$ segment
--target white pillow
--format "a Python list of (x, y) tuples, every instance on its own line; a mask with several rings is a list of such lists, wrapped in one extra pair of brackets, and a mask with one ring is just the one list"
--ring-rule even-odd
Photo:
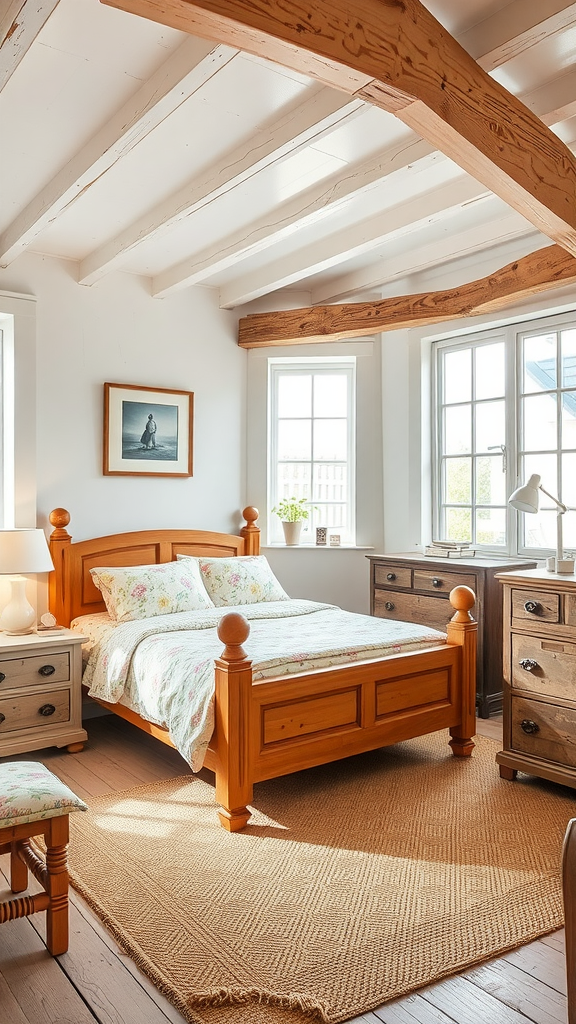
[(178, 559), (194, 561), (198, 561), (205, 588), (216, 607), (287, 600), (291, 599), (273, 573), (265, 556), (242, 556), (226, 558), (207, 558), (182, 555), (177, 555)]
[(199, 610), (215, 607), (204, 587), (198, 566), (191, 560), (187, 563), (175, 561), (157, 564), (122, 567), (94, 567), (90, 571), (94, 582), (102, 594), (109, 616), (119, 622), (123, 622), (178, 612)]

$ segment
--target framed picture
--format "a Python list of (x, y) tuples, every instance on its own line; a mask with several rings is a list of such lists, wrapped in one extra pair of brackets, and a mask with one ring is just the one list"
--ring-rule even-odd
[(104, 408), (103, 471), (105, 475), (140, 475), (188, 477), (192, 475), (193, 429), (193, 392), (154, 388), (145, 386), (104, 383)]

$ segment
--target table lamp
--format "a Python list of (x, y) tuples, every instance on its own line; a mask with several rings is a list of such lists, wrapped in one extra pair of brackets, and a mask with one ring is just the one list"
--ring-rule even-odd
[(574, 559), (564, 559), (563, 544), (563, 526), (562, 517), (565, 512), (573, 509), (567, 506), (544, 489), (541, 484), (541, 475), (532, 473), (527, 483), (515, 490), (508, 499), (509, 504), (520, 511), (530, 513), (537, 513), (539, 508), (539, 492), (541, 491), (551, 499), (557, 507), (557, 547), (556, 556), (546, 560), (546, 567), (548, 571), (564, 574), (574, 573), (575, 564)]
[(12, 635), (17, 635), (31, 633), (36, 619), (36, 613), (26, 596), (26, 577), (21, 574), (50, 572), (54, 568), (43, 529), (11, 529), (0, 531), (0, 574), (9, 575), (11, 586), (11, 599), (0, 615), (0, 630)]

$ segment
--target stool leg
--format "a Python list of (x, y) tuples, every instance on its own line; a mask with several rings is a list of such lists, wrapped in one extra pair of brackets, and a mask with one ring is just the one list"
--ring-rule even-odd
[(11, 888), (12, 892), (16, 893), (25, 891), (28, 886), (28, 869), (26, 863), (20, 859), (18, 852), (21, 847), (30, 845), (28, 840), (18, 840), (11, 843), (10, 864), (10, 870)]
[(69, 818), (67, 814), (49, 820), (46, 832), (46, 846), (47, 887), (50, 903), (47, 912), (47, 948), (52, 955), (60, 955), (68, 950), (68, 890), (69, 880), (68, 876), (67, 853), (69, 834)]

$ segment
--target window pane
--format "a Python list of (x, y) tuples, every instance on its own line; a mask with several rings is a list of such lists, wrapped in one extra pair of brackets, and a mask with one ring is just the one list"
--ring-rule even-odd
[(476, 500), (477, 504), (496, 505), (505, 505), (507, 500), (506, 487), (506, 476), (503, 470), (503, 461), (502, 456), (483, 456), (476, 459)]
[(314, 425), (314, 460), (347, 460), (347, 425), (345, 420), (315, 420)]
[[(522, 461), (521, 479), (519, 481), (518, 486), (528, 481), (532, 474), (537, 473), (541, 476), (541, 482), (543, 487), (552, 494), (558, 495), (558, 461), (556, 454), (537, 454), (531, 456), (527, 454)], [(542, 493), (540, 496), (540, 505), (545, 504), (550, 501)]]
[(465, 405), (446, 408), (444, 414), (444, 453), (451, 454), (467, 453), (471, 451), (471, 406)]
[(334, 464), (314, 465), (314, 472), (313, 499), (314, 503), (325, 502), (344, 502), (347, 496), (348, 473), (346, 464), (332, 463)]
[(287, 417), (310, 416), (312, 411), (311, 400), (312, 377), (308, 375), (280, 375), (278, 381), (278, 417)]
[(535, 514), (526, 514), (522, 516), (524, 523), (523, 527), (526, 547), (543, 548), (550, 548), (556, 552), (557, 524), (556, 514), (551, 511), (544, 511), (540, 510)]
[(562, 394), (562, 442), (561, 447), (564, 449), (576, 449), (576, 391), (569, 391)]
[(505, 392), (505, 347), (503, 342), (495, 344), (478, 346), (475, 350), (475, 399), (485, 399), (504, 396)]
[(523, 356), (524, 361), (523, 374), (523, 388), (526, 393), (552, 389), (557, 386), (556, 362), (556, 332), (536, 337), (524, 339)]
[(572, 388), (576, 387), (576, 329), (571, 329), (561, 332), (561, 353), (562, 375), (562, 386)]
[(506, 513), (505, 509), (478, 509), (476, 513), (476, 542), (483, 545), (500, 546), (504, 545), (506, 541)]
[(446, 528), (446, 539), (458, 541), (471, 541), (472, 537), (471, 528), (471, 510), (463, 508), (448, 508), (445, 510)]
[(283, 499), (292, 497), (301, 498), (301, 497), (310, 498), (311, 490), (311, 478), (310, 465), (307, 463), (302, 464), (292, 463), (279, 463), (277, 469), (277, 495), (278, 501)]
[(471, 352), (470, 348), (446, 353), (444, 357), (444, 403), (464, 402), (471, 399)]
[(505, 443), (505, 401), (484, 403), (476, 406), (476, 431), (475, 448), (477, 452), (484, 452), (493, 446), (498, 446)]
[[(566, 504), (572, 507), (576, 507), (576, 454), (572, 453), (562, 455), (562, 489), (561, 500)], [(565, 520), (572, 516), (576, 519), (576, 512), (565, 516)]]
[(555, 395), (543, 395), (523, 399), (523, 426), (524, 434), (522, 447), (526, 450), (536, 451), (557, 448), (557, 403)]
[(345, 417), (348, 413), (348, 378), (342, 374), (338, 375), (322, 375), (314, 376), (314, 416), (319, 417)]
[(348, 529), (346, 505), (320, 505), (314, 513), (314, 530), (316, 525), (326, 527), (336, 532), (339, 528), (343, 531)]
[(464, 459), (457, 458), (445, 460), (445, 481), (446, 501), (452, 503), (463, 503), (470, 504), (471, 500), (471, 458)]
[(281, 420), (278, 424), (278, 460), (301, 460), (311, 458), (311, 420)]

